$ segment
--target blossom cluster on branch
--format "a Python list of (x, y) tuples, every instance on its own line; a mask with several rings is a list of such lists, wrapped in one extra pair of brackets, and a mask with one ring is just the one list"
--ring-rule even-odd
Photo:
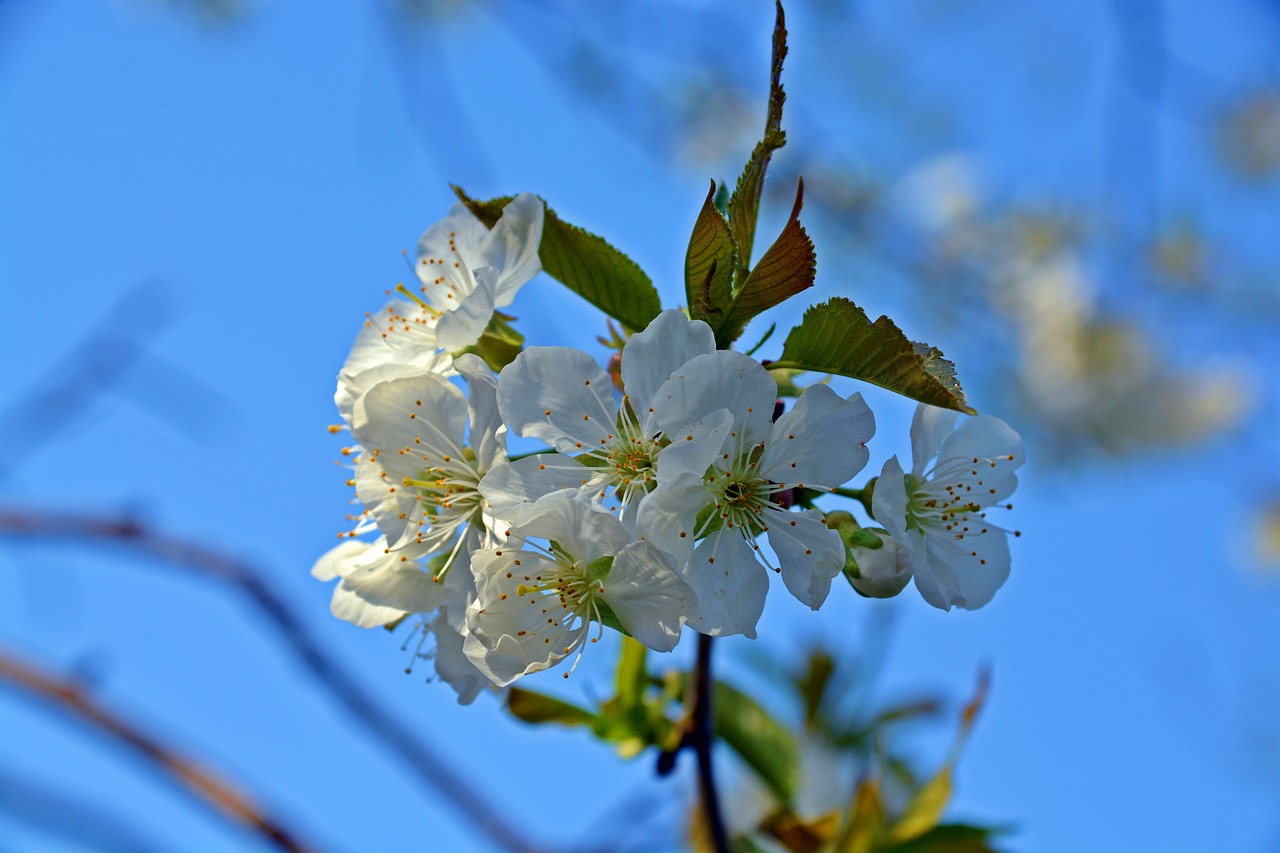
[[(853, 368), (823, 353), (841, 345), (822, 325), (834, 311), (861, 310), (834, 299), (788, 335), (781, 358), (769, 365), (727, 347), (723, 309), (667, 309), (617, 343), (621, 352), (608, 373), (587, 351), (559, 346), (526, 348), (499, 310), (542, 269), (539, 252), (553, 216), (539, 198), (526, 193), (503, 202), (490, 228), (463, 202), (418, 240), (415, 284), (366, 320), (338, 377), (336, 403), (352, 445), (358, 523), (312, 569), (319, 580), (339, 579), (332, 598), (333, 615), (367, 628), (418, 616), (419, 653), (433, 656), (438, 675), (468, 703), (488, 684), (503, 686), (572, 657), (573, 665), (606, 628), (623, 632), (656, 652), (672, 650), (686, 625), (702, 634), (754, 636), (773, 573), (792, 596), (817, 611), (842, 573), (864, 596), (896, 595), (912, 577), (924, 600), (942, 609), (985, 605), (1009, 574), (1008, 531), (987, 517), (1012, 494), (1023, 457), (1019, 436), (991, 415), (969, 417), (955, 429), (960, 412), (920, 403), (911, 430), (914, 464), (908, 474), (893, 456), (875, 479), (855, 490), (845, 485), (867, 465), (876, 420), (860, 394), (843, 397), (821, 381), (799, 389), (793, 379), (805, 367), (860, 377), (920, 398), (911, 382), (944, 383), (950, 363), (914, 344), (905, 378), (877, 379), (878, 362)], [(779, 301), (748, 272), (730, 293), (729, 316), (750, 296), (764, 309)], [(846, 510), (823, 510), (816, 502), (832, 495), (858, 498), (879, 527), (864, 527)], [(508, 454), (507, 435), (542, 441), (546, 449), (518, 456)], [(879, 320), (865, 331), (871, 341), (884, 333)], [(953, 409), (968, 408), (955, 385)]]

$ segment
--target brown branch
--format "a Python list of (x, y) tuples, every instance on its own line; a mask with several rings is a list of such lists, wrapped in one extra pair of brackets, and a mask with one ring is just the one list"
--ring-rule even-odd
[(308, 631), (303, 620), (265, 583), (254, 568), (214, 549), (150, 531), (134, 519), (0, 509), (0, 535), (38, 539), (56, 539), (77, 543), (106, 542), (203, 577), (215, 579), (239, 588), (270, 622), (317, 682), (334, 698), (424, 784), (500, 848), (511, 853), (534, 853), (539, 849), (489, 807), (484, 798), (465, 778), (451, 769), (419, 735), (384, 710), (377, 700), (324, 651), (324, 647)]
[(297, 842), (295, 835), (262, 811), (229, 783), (210, 771), (159, 742), (138, 728), (94, 704), (74, 683), (56, 679), (0, 651), (0, 685), (24, 692), (30, 696), (67, 714), (123, 743), (169, 776), (196, 801), (219, 816), (258, 833), (279, 849), (293, 853), (306, 853), (311, 849)]
[(688, 737), (697, 759), (699, 797), (705, 816), (712, 846), (716, 853), (727, 853), (731, 850), (718, 795), (712, 761), (712, 749), (714, 736), (712, 710), (713, 681), (711, 675), (711, 656), (713, 637), (699, 633), (692, 700), (691, 723), (692, 727)]

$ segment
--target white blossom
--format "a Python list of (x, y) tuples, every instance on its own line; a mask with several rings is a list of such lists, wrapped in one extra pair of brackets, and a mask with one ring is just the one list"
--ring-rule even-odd
[[(631, 534), (617, 518), (562, 490), (538, 500), (520, 525), (513, 527), (513, 537), (524, 540), (524, 548), (505, 547), (477, 550), (471, 561), (477, 584), (477, 597), (468, 610), (464, 652), (496, 685), (503, 686), (528, 673), (547, 669), (578, 650), (580, 659), (592, 623), (612, 623), (655, 651), (669, 651), (677, 644), (687, 608), (694, 602), (694, 594), (664, 553), (645, 541), (633, 541)], [(547, 546), (535, 545), (530, 539), (544, 540)]]
[(873, 489), (872, 514), (906, 551), (917, 589), (929, 604), (948, 611), (952, 606), (975, 609), (987, 604), (1009, 575), (1011, 561), (1006, 530), (987, 518), (992, 509), (1012, 507), (1005, 502), (1018, 485), (1014, 470), (1024, 462), (1021, 437), (1001, 419), (986, 415), (967, 418), (953, 431), (960, 413), (921, 404), (916, 410), (911, 429), (913, 464), (911, 474), (905, 474), (896, 456), (888, 460)]
[(392, 363), (413, 365), (429, 372), (452, 373), (452, 352), (477, 342), (496, 309), (510, 304), (519, 288), (542, 270), (538, 254), (544, 219), (544, 206), (537, 197), (525, 192), (507, 204), (499, 221), (489, 230), (459, 202), (442, 221), (428, 228), (419, 239), (414, 272), (418, 280), (417, 293), (400, 287), (407, 299), (392, 299), (379, 312), (369, 314), (340, 373), (340, 382), (378, 365)]
[(497, 415), (496, 384), (490, 371), (478, 357), (468, 354), (456, 359), (457, 370), (468, 380), (469, 397), (440, 375), (422, 372), (378, 382), (359, 397), (353, 405), (352, 433), (364, 449), (356, 464), (356, 487), (358, 495), (393, 550), (410, 549), (413, 555), (439, 552), (449, 544), (452, 553), (441, 573), (447, 572), (454, 558), (497, 541), (498, 532), (477, 485), (491, 466), (505, 459), (505, 429)]
[[(846, 561), (840, 535), (826, 527), (818, 511), (791, 512), (778, 504), (777, 495), (791, 488), (826, 490), (845, 482), (864, 466), (869, 455), (864, 445), (874, 433), (874, 417), (858, 393), (845, 400), (823, 384), (806, 388), (791, 410), (772, 422), (777, 383), (759, 363), (736, 352), (722, 351), (696, 357), (675, 371), (656, 393), (653, 405), (658, 425), (668, 430), (724, 410), (734, 414), (730, 428), (709, 469), (695, 473), (659, 466), (659, 485), (640, 509), (639, 524), (644, 536), (674, 557), (698, 595), (700, 609), (688, 619), (691, 627), (711, 635), (742, 633), (753, 638), (768, 586), (766, 566), (780, 572), (787, 589), (799, 600), (817, 610)], [(770, 566), (755, 539), (765, 533), (779, 565)]]
[(516, 522), (537, 498), (560, 489), (574, 489), (616, 511), (632, 529), (640, 502), (656, 484), (659, 462), (672, 472), (705, 472), (727, 434), (731, 418), (727, 412), (711, 412), (707, 417), (663, 431), (657, 424), (652, 401), (660, 386), (677, 369), (697, 356), (715, 352), (714, 334), (706, 323), (690, 320), (679, 311), (669, 309), (655, 318), (645, 330), (632, 336), (623, 348), (621, 365), (626, 394), (615, 404), (610, 378), (587, 352), (565, 347), (533, 347), (520, 354), (498, 377), (499, 408), (513, 432), (523, 437), (535, 437), (554, 447), (557, 453), (533, 455), (493, 469), (480, 488), (501, 516)]

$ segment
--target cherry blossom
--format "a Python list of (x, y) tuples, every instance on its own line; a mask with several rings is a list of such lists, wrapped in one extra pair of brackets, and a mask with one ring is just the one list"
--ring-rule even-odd
[(905, 474), (896, 456), (886, 462), (873, 490), (872, 509), (875, 518), (905, 550), (917, 589), (928, 603), (947, 611), (953, 606), (974, 610), (986, 604), (1009, 576), (1011, 560), (1006, 530), (987, 518), (992, 509), (1011, 508), (1006, 502), (1018, 485), (1014, 470), (1024, 462), (1021, 437), (1001, 419), (987, 415), (966, 418), (953, 432), (959, 413), (920, 404), (916, 410), (911, 429), (913, 464), (911, 474)]

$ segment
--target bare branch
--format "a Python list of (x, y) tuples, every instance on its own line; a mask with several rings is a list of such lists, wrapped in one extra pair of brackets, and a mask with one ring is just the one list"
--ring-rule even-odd
[(231, 785), (213, 772), (164, 745), (140, 729), (94, 704), (74, 683), (56, 679), (0, 651), (0, 684), (28, 695), (69, 715), (126, 745), (166, 774), (193, 799), (217, 815), (260, 834), (277, 848), (292, 853), (304, 853), (312, 849), (299, 844), (294, 834), (264, 812)]
[(533, 853), (539, 849), (489, 807), (479, 792), (465, 778), (451, 769), (422, 738), (393, 716), (330, 656), (306, 628), (305, 623), (264, 581), (252, 566), (211, 548), (151, 531), (132, 518), (92, 516), (53, 512), (32, 512), (0, 508), (0, 536), (61, 540), (79, 544), (106, 542), (202, 577), (214, 579), (238, 587), (277, 630), (283, 640), (322, 687), (351, 713), (355, 720), (436, 795), (447, 801), (464, 819), (502, 849), (514, 853)]

